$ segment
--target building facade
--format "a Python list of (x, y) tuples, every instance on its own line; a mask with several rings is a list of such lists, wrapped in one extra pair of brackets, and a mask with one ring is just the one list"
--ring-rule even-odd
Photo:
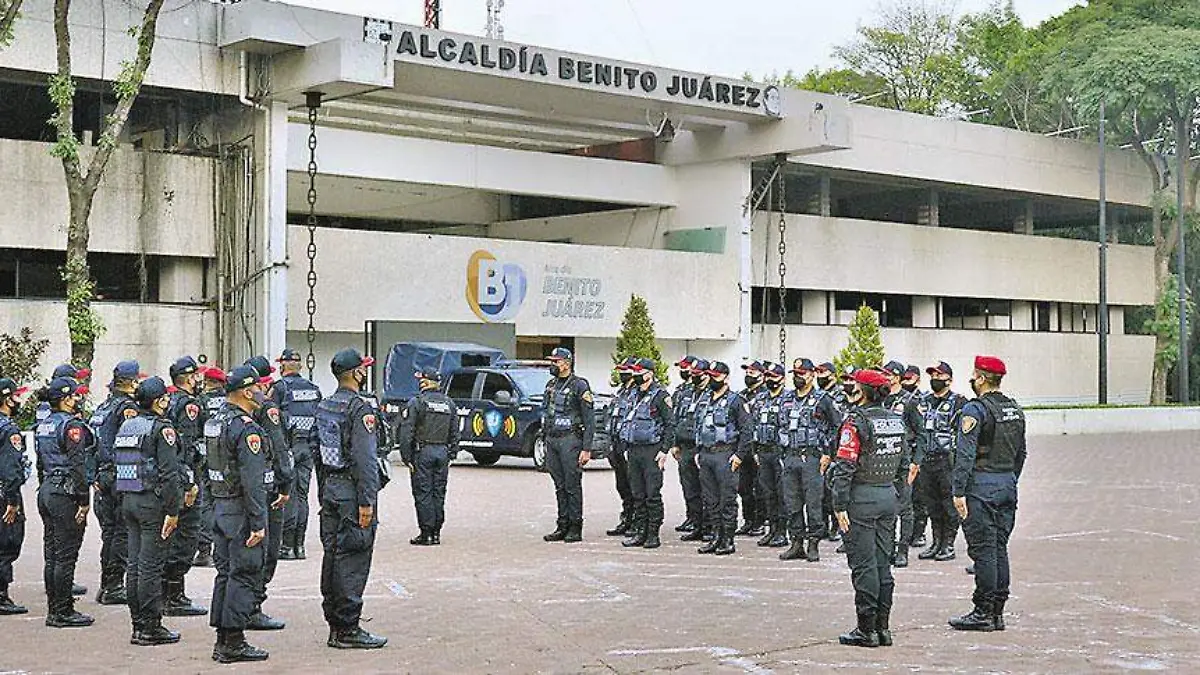
[[(101, 190), (92, 222), (101, 293), (110, 274), (113, 300), (99, 303), (109, 328), (98, 349), (98, 368), (130, 353), (161, 371), (177, 353), (202, 352), (223, 364), (290, 345), (307, 351), (311, 277), (317, 375), (328, 385), (326, 362), (338, 347), (363, 344), (366, 322), (438, 326), (453, 340), (458, 325), (511, 324), (518, 357), (537, 357), (562, 344), (574, 349), (583, 375), (604, 382), (630, 294), (646, 297), (664, 355), (695, 353), (732, 362), (780, 354), (780, 286), (787, 355), (826, 360), (844, 345), (849, 317), (864, 302), (880, 312), (888, 356), (922, 366), (943, 359), (965, 372), (974, 353), (996, 353), (1012, 363), (1007, 390), (1030, 403), (1089, 402), (1097, 396), (1097, 244), (1072, 238), (1097, 222), (1097, 150), (1091, 144), (851, 104), (846, 99), (253, 0), (227, 5), (194, 3), (163, 17), (146, 95)], [(53, 340), (52, 359), (66, 356), (63, 311), (49, 272), (65, 247), (66, 190), (34, 111), (21, 114), (0, 142), (0, 183), (11, 196), (0, 221), (0, 332), (28, 325)], [(1109, 248), (1110, 401), (1145, 402), (1149, 396), (1154, 338), (1126, 333), (1125, 313), (1154, 302), (1152, 249), (1115, 243)], [(123, 31), (136, 19), (127, 3), (105, 0), (105, 10), (75, 9), (77, 71), (99, 90), (133, 42)], [(0, 52), (3, 87), (36, 101), (54, 62), (49, 0), (29, 0), (13, 46)], [(1148, 216), (1146, 182), (1133, 154), (1113, 149), (1107, 157), (1110, 212), (1118, 223), (1136, 223)]]

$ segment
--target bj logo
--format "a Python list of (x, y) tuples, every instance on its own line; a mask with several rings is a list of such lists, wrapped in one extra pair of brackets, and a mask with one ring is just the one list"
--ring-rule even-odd
[(467, 267), (466, 296), (468, 304), (474, 313), (485, 322), (502, 322), (513, 318), (521, 308), (527, 292), (527, 280), (523, 269), (517, 264), (500, 262), (493, 254), (484, 250), (478, 250), (470, 256)]

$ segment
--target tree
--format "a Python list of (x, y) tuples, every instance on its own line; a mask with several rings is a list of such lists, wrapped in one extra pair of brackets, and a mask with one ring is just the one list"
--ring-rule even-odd
[(11, 42), (13, 35), (13, 27), (15, 22), (19, 15), (23, 0), (0, 0), (0, 47), (6, 46)]
[(857, 311), (848, 328), (848, 343), (835, 358), (835, 365), (839, 373), (844, 372), (848, 366), (856, 369), (881, 367), (885, 357), (885, 350), (882, 342), (878, 314), (864, 303)]
[(621, 331), (616, 341), (616, 350), (612, 357), (615, 366), (629, 357), (650, 358), (657, 364), (655, 373), (659, 382), (667, 384), (668, 370), (655, 339), (654, 325), (649, 313), (648, 305), (642, 297), (632, 294), (623, 319)]
[(67, 319), (72, 351), (72, 362), (89, 369), (92, 364), (95, 340), (104, 332), (104, 325), (91, 306), (94, 295), (94, 282), (91, 277), (88, 257), (90, 234), (90, 216), (96, 191), (141, 89), (155, 43), (157, 20), (165, 0), (149, 0), (140, 26), (131, 27), (130, 34), (136, 39), (136, 54), (133, 60), (122, 62), (120, 73), (112, 86), (115, 103), (114, 111), (105, 117), (99, 138), (84, 174), (80, 140), (74, 130), (75, 83), (72, 75), (69, 15), (72, 0), (54, 0), (54, 27), (56, 39), (57, 72), (49, 78), (49, 93), (56, 110), (49, 123), (56, 131), (56, 141), (50, 153), (61, 161), (66, 179), (70, 214), (67, 232), (66, 264), (62, 271), (67, 293)]
[(38, 369), (43, 355), (49, 344), (49, 339), (35, 339), (31, 328), (23, 327), (17, 336), (0, 332), (0, 376), (10, 378), (20, 385), (29, 383), (39, 379)]

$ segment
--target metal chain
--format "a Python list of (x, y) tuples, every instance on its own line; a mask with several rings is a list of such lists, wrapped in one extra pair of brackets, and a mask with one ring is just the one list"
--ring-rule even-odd
[(307, 250), (308, 269), (307, 274), (308, 297), (306, 307), (308, 321), (306, 331), (308, 350), (305, 362), (308, 372), (309, 379), (312, 379), (316, 363), (314, 348), (316, 337), (316, 331), (314, 321), (317, 305), (315, 298), (315, 291), (317, 280), (315, 265), (317, 250), (315, 239), (317, 222), (316, 211), (317, 196), (316, 181), (318, 166), (316, 159), (317, 139), (316, 127), (321, 99), (321, 93), (309, 92), (307, 96), (309, 131), (308, 143), (309, 153), (308, 171), (309, 185), (307, 192), (308, 213), (307, 220), (308, 241)]
[(786, 255), (787, 251), (786, 238), (786, 181), (785, 172), (781, 166), (779, 173), (779, 222), (778, 226), (779, 234), (778, 250), (779, 254), (779, 287), (778, 291), (779, 347), (779, 363), (786, 368), (787, 350), (787, 337), (785, 325), (786, 313), (785, 302), (787, 294), (786, 285)]

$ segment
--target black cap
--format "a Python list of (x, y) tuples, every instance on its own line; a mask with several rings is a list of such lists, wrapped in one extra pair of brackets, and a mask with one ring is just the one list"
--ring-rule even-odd
[(27, 388), (19, 387), (16, 382), (9, 378), (0, 378), (0, 399), (6, 398), (13, 395), (19, 395), (27, 391)]
[(364, 366), (370, 366), (375, 363), (374, 359), (370, 357), (365, 357), (357, 350), (352, 348), (348, 348), (340, 351), (335, 354), (331, 361), (331, 371), (334, 376), (338, 376), (355, 369)]
[(144, 407), (148, 406), (154, 401), (167, 394), (167, 386), (162, 378), (155, 376), (142, 381), (137, 387), (134, 394), (135, 399)]
[(227, 379), (224, 390), (228, 393), (232, 393), (248, 387), (254, 385), (259, 382), (260, 378), (256, 369), (248, 365), (243, 365), (235, 368), (227, 374)]
[(45, 397), (47, 401), (54, 402), (59, 401), (69, 396), (75, 392), (77, 388), (77, 384), (74, 379), (65, 377), (59, 377), (51, 380), (45, 390)]
[(765, 372), (765, 376), (774, 379), (782, 379), (785, 375), (785, 369), (782, 364), (772, 363), (769, 368)]
[(690, 355), (686, 355), (681, 359), (674, 365), (682, 369), (690, 369), (691, 365), (696, 361), (696, 357)]
[(172, 379), (183, 375), (191, 374), (197, 372), (199, 367), (195, 359), (190, 356), (183, 356), (176, 360), (169, 368), (169, 374)]
[(88, 378), (92, 372), (88, 369), (79, 369), (71, 364), (61, 364), (54, 369), (51, 378), (68, 377), (77, 380), (82, 380)]
[(742, 364), (741, 369), (749, 371), (760, 371), (764, 370), (762, 361), (755, 360)]
[(921, 371), (918, 366), (911, 364), (905, 368), (904, 376), (915, 375), (919, 377), (921, 375)]
[(114, 380), (120, 379), (123, 380), (138, 380), (142, 375), (139, 363), (135, 360), (125, 360), (120, 362), (114, 367), (113, 374)]
[(414, 376), (419, 380), (424, 380), (437, 383), (441, 383), (442, 377), (441, 372), (434, 370), (427, 371), (417, 371)]
[(569, 349), (562, 347), (556, 347), (547, 358), (552, 361), (562, 360), (569, 361), (573, 361), (573, 354)]
[(937, 364), (926, 369), (926, 373), (930, 375), (941, 373), (953, 378), (953, 369), (947, 362), (941, 361)]
[(706, 359), (698, 358), (692, 362), (691, 372), (696, 373), (703, 373), (707, 371), (710, 366), (709, 362)]
[(635, 368), (643, 372), (647, 371), (652, 373), (656, 370), (656, 365), (653, 359), (647, 358), (640, 358), (636, 360)]
[(730, 372), (728, 365), (720, 361), (713, 361), (708, 368), (708, 374), (711, 376), (725, 375), (726, 377)]
[(816, 370), (824, 370), (831, 373), (835, 373), (836, 369), (835, 365), (831, 362), (826, 361), (816, 365)]
[(276, 369), (272, 366), (266, 357), (262, 355), (258, 355), (252, 357), (246, 361), (244, 365), (251, 367), (256, 371), (259, 377), (266, 377), (275, 372)]
[(807, 372), (811, 372), (815, 370), (813, 363), (809, 358), (798, 358), (793, 362), (792, 371), (794, 373)]
[(903, 364), (893, 360), (888, 362), (881, 370), (887, 374), (899, 377), (903, 376), (906, 366)]
[(281, 363), (286, 362), (301, 362), (302, 358), (298, 350), (288, 347), (283, 350), (280, 356), (276, 361)]

